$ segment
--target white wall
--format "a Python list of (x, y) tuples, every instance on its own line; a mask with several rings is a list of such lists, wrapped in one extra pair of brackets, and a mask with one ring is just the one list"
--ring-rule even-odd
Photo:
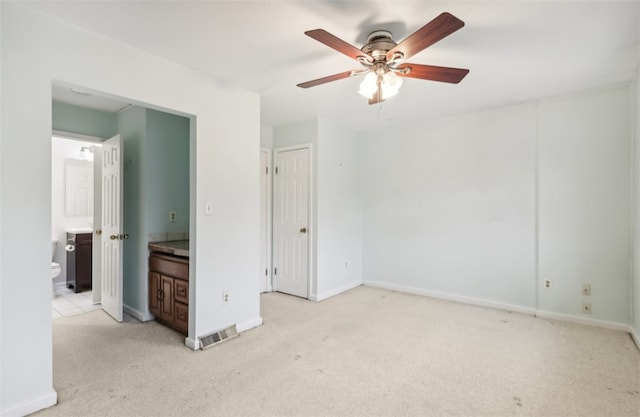
[(272, 126), (264, 125), (260, 125), (260, 144), (262, 148), (266, 148), (271, 149), (273, 148), (273, 144), (274, 130)]
[(329, 120), (321, 118), (318, 122), (317, 159), (317, 225), (316, 229), (317, 235), (317, 287), (316, 298), (321, 300), (359, 285), (362, 283), (362, 201), (360, 187), (360, 152), (360, 138), (355, 133), (345, 129)]
[[(631, 215), (632, 139), (631, 135), (630, 88), (624, 85), (543, 102), (539, 108), (539, 276), (541, 281), (549, 279), (553, 282), (550, 289), (539, 288), (539, 310), (582, 317), (582, 302), (591, 302), (592, 314), (585, 317), (620, 323), (631, 323), (629, 294), (632, 262)], [(591, 297), (581, 296), (582, 283), (591, 284)]]
[(70, 158), (79, 159), (81, 146), (94, 146), (95, 143), (58, 138), (52, 139), (52, 171), (51, 175), (52, 189), (52, 222), (51, 233), (52, 239), (58, 240), (54, 261), (60, 263), (62, 272), (60, 276), (54, 280), (55, 283), (61, 283), (66, 282), (66, 253), (65, 249), (66, 237), (66, 228), (82, 228), (93, 227), (93, 216), (76, 216), (72, 217), (66, 216), (65, 205), (65, 159)]
[[(189, 335), (192, 342), (206, 332), (236, 322), (241, 330), (260, 324), (258, 282), (255, 278), (259, 269), (259, 149), (260, 132), (259, 99), (257, 95), (214, 83), (191, 70), (93, 34), (32, 11), (25, 6), (2, 1), (1, 31), (2, 41), (2, 107), (0, 135), (0, 225), (1, 275), (0, 324), (1, 355), (0, 374), (0, 413), (10, 415), (26, 414), (55, 403), (56, 394), (52, 386), (51, 326), (50, 271), (51, 194), (51, 84), (56, 80), (129, 99), (156, 109), (172, 109), (195, 117), (191, 142), (191, 227), (192, 256), (190, 304), (192, 308)], [(231, 289), (233, 302), (223, 307), (221, 291)], [(214, 216), (204, 216), (204, 201), (214, 202)], [(26, 159), (32, 161), (26, 171), (24, 165)]]
[(436, 121), (417, 126), (363, 137), (363, 199), (364, 215), (363, 272), (365, 283), (421, 293), (533, 308), (535, 303), (535, 105), (522, 105)]
[[(552, 100), (503, 108), (426, 123), (400, 130), (372, 135), (363, 139), (363, 176), (364, 222), (363, 266), (365, 282), (386, 287), (578, 320), (600, 320), (621, 328), (631, 322), (629, 289), (631, 284), (630, 196), (631, 156), (629, 86), (623, 85)], [(589, 316), (581, 313), (582, 301), (591, 301), (593, 312)], [(581, 283), (592, 284), (592, 297), (582, 297)], [(541, 288), (545, 278), (553, 281), (550, 289)]]

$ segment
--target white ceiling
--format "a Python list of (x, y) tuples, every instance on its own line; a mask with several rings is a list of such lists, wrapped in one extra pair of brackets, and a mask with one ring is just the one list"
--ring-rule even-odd
[[(271, 0), (249, 1), (30, 1), (26, 4), (79, 26), (209, 74), (219, 81), (254, 91), (261, 96), (263, 123), (273, 126), (319, 116), (338, 120), (358, 130), (376, 129), (559, 95), (632, 80), (638, 72), (640, 49), (640, 1), (473, 1), (275, 1)], [(389, 29), (398, 42), (444, 11), (448, 11), (465, 22), (465, 27), (411, 58), (409, 62), (471, 69), (469, 75), (457, 85), (406, 78), (399, 95), (379, 105), (370, 106), (357, 92), (360, 78), (350, 78), (304, 90), (296, 87), (298, 83), (360, 67), (358, 63), (303, 34), (307, 30), (321, 28), (359, 48), (365, 43), (367, 34), (376, 29)]]

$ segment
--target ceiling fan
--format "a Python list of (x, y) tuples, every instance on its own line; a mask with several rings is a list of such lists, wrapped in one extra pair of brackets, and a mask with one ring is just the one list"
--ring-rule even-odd
[(390, 32), (383, 30), (372, 32), (368, 37), (368, 43), (359, 49), (342, 40), (322, 29), (316, 29), (305, 32), (306, 35), (326, 45), (359, 62), (365, 68), (347, 71), (303, 83), (297, 84), (298, 87), (307, 88), (358, 75), (367, 74), (361, 84), (359, 93), (369, 98), (369, 104), (376, 104), (396, 94), (402, 82), (402, 77), (406, 77), (451, 83), (459, 83), (467, 74), (469, 70), (465, 69), (405, 63), (404, 60), (409, 58), (456, 31), (464, 26), (464, 22), (447, 12), (444, 12), (398, 44), (394, 41)]

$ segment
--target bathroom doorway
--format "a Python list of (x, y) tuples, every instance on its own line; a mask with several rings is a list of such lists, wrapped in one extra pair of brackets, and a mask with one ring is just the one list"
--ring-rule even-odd
[[(139, 321), (153, 320), (154, 316), (149, 312), (148, 252), (148, 243), (154, 239), (166, 240), (179, 235), (181, 239), (189, 240), (191, 172), (191, 142), (196, 138), (191, 132), (194, 121), (189, 117), (134, 104), (120, 99), (113, 99), (99, 93), (63, 84), (54, 84), (52, 91), (53, 131), (73, 132), (73, 139), (85, 139), (89, 136), (104, 144), (106, 139), (119, 134), (122, 138), (122, 158), (124, 173), (122, 183), (123, 229), (115, 236), (121, 236), (123, 280), (121, 312)], [(102, 307), (108, 306), (106, 300), (99, 299), (100, 291), (93, 291), (92, 298), (94, 303), (103, 303)], [(99, 239), (95, 232), (101, 232), (97, 219), (92, 225), (94, 241)], [(93, 208), (97, 216), (101, 205), (97, 202)], [(99, 195), (97, 189), (101, 183), (96, 181), (94, 194)], [(99, 271), (93, 275), (104, 279)], [(94, 181), (102, 176), (96, 172)], [(99, 152), (94, 154), (94, 158), (101, 156)], [(93, 285), (103, 290), (102, 285)], [(120, 320), (117, 313), (114, 318)]]
[[(95, 252), (92, 242), (95, 221), (94, 216), (100, 209), (100, 190), (95, 188), (100, 186), (99, 178), (95, 178), (95, 156), (100, 154), (101, 138), (56, 131), (52, 137), (51, 161), (52, 241), (52, 319), (88, 312), (100, 307), (99, 291), (91, 291), (96, 288), (95, 279), (99, 283), (100, 273), (93, 266), (99, 267), (99, 262), (92, 262)], [(82, 274), (79, 278), (91, 280), (89, 284), (81, 287), (76, 284), (76, 274)]]

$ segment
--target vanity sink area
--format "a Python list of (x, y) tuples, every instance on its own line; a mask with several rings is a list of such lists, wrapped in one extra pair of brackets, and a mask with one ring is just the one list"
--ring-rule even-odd
[(177, 256), (182, 257), (189, 257), (189, 240), (179, 240), (177, 241), (155, 242), (149, 242), (148, 246), (149, 252), (157, 252), (169, 255)]
[(70, 233), (76, 234), (80, 234), (93, 233), (93, 228), (89, 227), (74, 227), (72, 228), (65, 228), (65, 232)]
[(179, 241), (148, 242), (149, 256), (148, 272), (149, 286), (149, 309), (158, 321), (178, 331), (184, 335), (188, 335), (189, 297), (189, 240), (177, 240)]

